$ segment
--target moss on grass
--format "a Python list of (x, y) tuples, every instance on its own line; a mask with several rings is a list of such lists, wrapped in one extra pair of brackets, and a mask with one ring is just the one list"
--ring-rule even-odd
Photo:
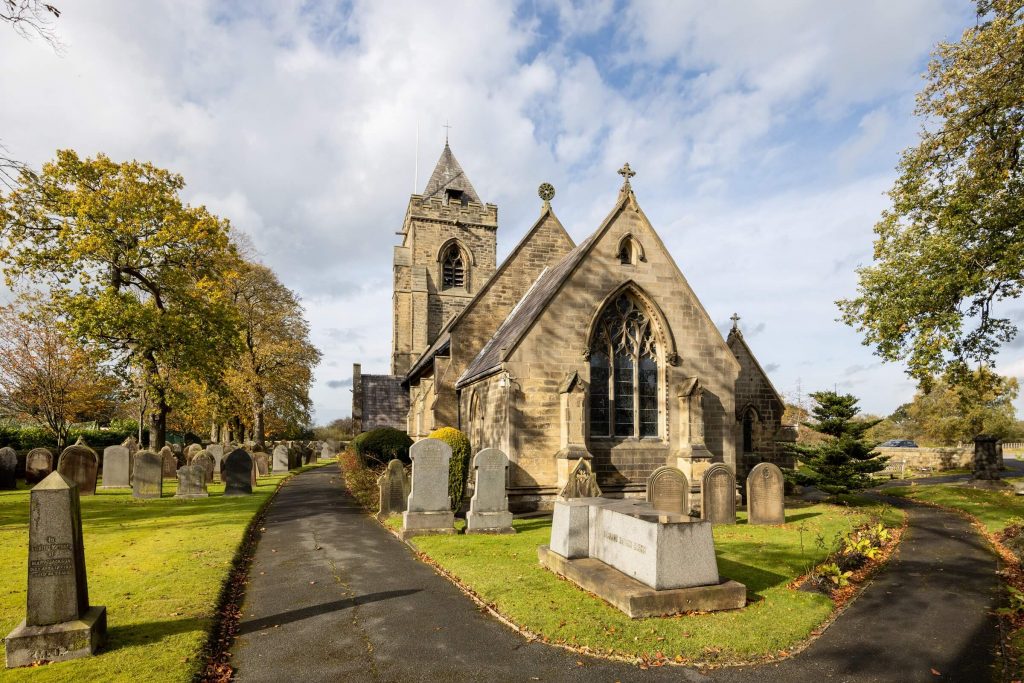
[[(66, 681), (91, 680), (114, 681), (189, 681), (202, 663), (201, 656), (221, 588), (249, 521), (288, 475), (280, 474), (261, 478), (252, 496), (223, 497), (224, 484), (211, 483), (209, 499), (175, 500), (176, 481), (164, 481), (164, 498), (156, 500), (134, 500), (129, 489), (98, 490), (96, 495), (81, 498), (90, 603), (107, 607), (108, 643), (97, 656), (38, 667), (3, 671), (3, 681)], [(25, 617), (29, 490), (20, 482), (20, 490), (0, 492), (0, 587), (0, 635), (6, 635)]]
[[(825, 595), (788, 589), (791, 582), (825, 557), (834, 539), (871, 520), (881, 508), (853, 508), (822, 504), (787, 508), (787, 525), (776, 527), (746, 525), (743, 512), (738, 525), (714, 527), (719, 573), (747, 585), (749, 605), (742, 610), (639, 620), (632, 620), (620, 611), (539, 566), (536, 549), (550, 540), (550, 518), (515, 520), (516, 536), (466, 535), (417, 537), (413, 544), (512, 622), (553, 642), (588, 648), (596, 652), (651, 660), (663, 657), (688, 661), (737, 661), (771, 657), (798, 644), (831, 615), (834, 603)], [(395, 516), (385, 523), (391, 528), (401, 523)], [(902, 521), (902, 512), (885, 512)]]

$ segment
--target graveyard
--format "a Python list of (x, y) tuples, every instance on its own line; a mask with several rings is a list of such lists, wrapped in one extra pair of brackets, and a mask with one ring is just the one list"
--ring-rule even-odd
[[(161, 498), (137, 499), (129, 488), (103, 488), (101, 479), (95, 495), (81, 496), (81, 513), (90, 600), (107, 609), (107, 638), (97, 655), (51, 665), (7, 670), (2, 680), (67, 681), (89, 677), (99, 680), (189, 680), (205, 663), (203, 654), (224, 582), (233, 564), (234, 556), (251, 521), (292, 473), (287, 472), (261, 477), (249, 496), (224, 496), (225, 483), (217, 481), (207, 484), (208, 498), (178, 498), (178, 481), (160, 478)], [(29, 487), (19, 480), (17, 490), (0, 491), (0, 568), (0, 579), (9, 588), (0, 597), (0, 627), (9, 633), (25, 618), (29, 501)]]

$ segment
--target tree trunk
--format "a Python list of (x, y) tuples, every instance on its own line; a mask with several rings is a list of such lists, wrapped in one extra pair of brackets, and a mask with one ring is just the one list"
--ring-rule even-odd
[(155, 409), (150, 414), (149, 448), (156, 453), (166, 445), (166, 425), (169, 408), (164, 398), (160, 397), (156, 403)]
[(210, 443), (217, 443), (219, 440), (219, 434), (218, 423), (212, 420), (210, 430)]
[(253, 439), (257, 447), (261, 450), (264, 446), (265, 436), (265, 417), (264, 400), (262, 396), (258, 396), (254, 401), (253, 412), (254, 421), (253, 432)]

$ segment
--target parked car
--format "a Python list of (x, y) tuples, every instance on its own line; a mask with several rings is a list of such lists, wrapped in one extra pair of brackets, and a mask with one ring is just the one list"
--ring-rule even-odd
[(916, 441), (905, 439), (893, 439), (879, 444), (879, 447), (892, 448), (918, 448)]

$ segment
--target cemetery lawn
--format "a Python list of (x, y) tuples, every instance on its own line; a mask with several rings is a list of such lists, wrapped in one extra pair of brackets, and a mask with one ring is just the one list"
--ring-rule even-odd
[[(164, 498), (157, 500), (133, 500), (130, 489), (97, 490), (97, 495), (81, 497), (82, 517), (90, 603), (107, 607), (107, 645), (94, 657), (21, 669), (3, 670), (3, 681), (173, 681), (190, 681), (203, 662), (203, 651), (222, 587), (250, 520), (268, 502), (287, 473), (261, 478), (252, 496), (223, 497), (224, 484), (210, 484), (208, 499), (175, 500), (176, 481), (164, 480)], [(29, 492), (21, 480), (17, 491), (0, 491), (0, 587), (0, 636), (5, 636), (24, 619), (26, 599)]]
[(965, 512), (980, 521), (989, 533), (996, 534), (1003, 530), (1013, 517), (1024, 517), (1024, 496), (1016, 496), (1012, 488), (1002, 491), (995, 491), (971, 488), (958, 485), (924, 485), (892, 488), (884, 490), (885, 495), (899, 496)]
[[(550, 541), (550, 518), (515, 520), (516, 536), (459, 535), (415, 537), (413, 545), (509, 621), (548, 642), (568, 645), (598, 654), (616, 656), (656, 663), (664, 661), (716, 664), (761, 660), (782, 655), (803, 642), (834, 613), (834, 601), (822, 594), (791, 589), (788, 585), (826, 557), (835, 538), (878, 518), (891, 526), (902, 525), (903, 511), (876, 504), (853, 507), (825, 504), (787, 505), (787, 525), (775, 527), (747, 525), (743, 511), (736, 526), (715, 526), (714, 533), (720, 574), (748, 586), (748, 605), (741, 610), (635, 620), (540, 566), (536, 548)], [(390, 528), (401, 525), (399, 516), (387, 521)]]

